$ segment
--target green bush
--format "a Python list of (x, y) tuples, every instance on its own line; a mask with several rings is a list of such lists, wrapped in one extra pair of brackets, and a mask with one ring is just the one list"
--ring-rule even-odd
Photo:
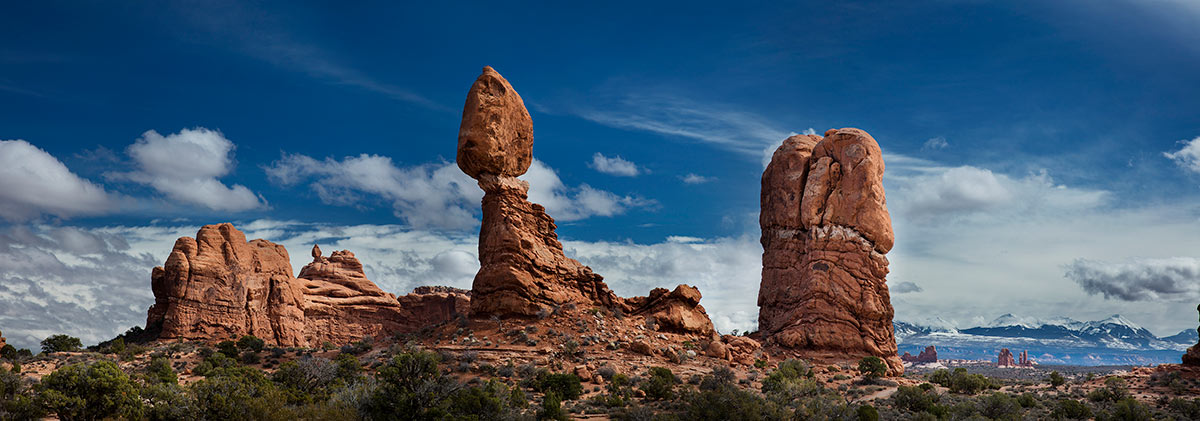
[(672, 370), (662, 367), (652, 367), (649, 371), (649, 378), (640, 385), (640, 389), (644, 392), (647, 400), (669, 400), (675, 398), (674, 387), (682, 382), (673, 374)]
[(141, 397), (145, 404), (144, 417), (150, 421), (199, 421), (197, 404), (195, 398), (184, 389), (176, 384), (158, 383), (145, 385), (141, 391)]
[(47, 410), (56, 414), (63, 421), (115, 418), (135, 419), (141, 417), (143, 409), (136, 384), (114, 362), (100, 361), (92, 364), (75, 364), (63, 367), (47, 375), (40, 384), (38, 399)]
[(1143, 421), (1147, 421), (1153, 419), (1150, 408), (1135, 399), (1131, 397), (1125, 397), (1115, 403), (1110, 413), (1105, 416), (1098, 416), (1096, 420)]
[(878, 421), (880, 418), (878, 410), (869, 404), (865, 404), (858, 407), (856, 411), (857, 419), (859, 421)]
[(437, 419), (446, 417), (447, 400), (461, 387), (455, 381), (444, 376), (438, 369), (439, 358), (436, 354), (425, 351), (413, 351), (394, 355), (392, 360), (380, 368), (375, 376), (379, 385), (363, 403), (362, 412), (365, 418), (375, 420), (390, 420), (400, 416), (409, 419)]
[(0, 419), (10, 420), (32, 420), (41, 419), (46, 415), (40, 404), (30, 396), (34, 395), (17, 371), (8, 371), (0, 366)]
[(1004, 393), (996, 392), (985, 397), (980, 401), (979, 408), (980, 413), (984, 416), (994, 420), (1020, 420), (1023, 413), (1022, 407), (1014, 397)]
[(579, 377), (570, 373), (554, 373), (540, 372), (535, 382), (534, 390), (548, 395), (552, 393), (556, 395), (563, 400), (570, 400), (577, 399), (582, 392), (582, 385)]
[(67, 335), (60, 334), (51, 336), (41, 341), (42, 352), (46, 353), (61, 352), (69, 352), (78, 351), (82, 348), (82, 344), (79, 338), (72, 337)]
[(1105, 386), (1094, 390), (1088, 393), (1087, 398), (1094, 402), (1118, 402), (1128, 397), (1128, 392), (1125, 387), (1125, 381), (1118, 377), (1110, 377), (1105, 380)]
[(540, 420), (548, 420), (565, 421), (569, 419), (566, 412), (561, 408), (561, 399), (556, 393), (550, 392), (544, 396), (541, 409), (538, 411), (537, 418)]
[(164, 357), (154, 357), (146, 368), (147, 374), (147, 380), (153, 383), (176, 384), (178, 383), (177, 375), (168, 359)]
[(246, 335), (237, 340), (236, 347), (244, 351), (248, 350), (256, 353), (262, 351), (265, 345), (264, 340), (252, 335)]
[(1017, 398), (1017, 402), (1019, 403), (1022, 408), (1032, 408), (1038, 406), (1038, 402), (1037, 397), (1030, 393), (1024, 393)]
[(730, 380), (731, 374), (720, 373), (715, 369), (713, 374), (706, 376), (701, 382), (701, 391), (689, 393), (685, 400), (686, 405), (680, 418), (690, 420), (771, 420), (792, 418), (776, 404), (766, 399), (761, 395), (738, 387)]
[(1052, 371), (1049, 375), (1048, 379), (1052, 387), (1056, 389), (1058, 387), (1063, 385), (1066, 381), (1064, 377), (1056, 371)]
[(6, 344), (2, 347), (0, 347), (0, 358), (11, 360), (15, 360), (17, 356), (17, 350), (12, 344)]
[(883, 376), (886, 372), (888, 368), (884, 361), (878, 357), (874, 356), (869, 356), (860, 360), (858, 367), (859, 372), (867, 379), (874, 379)]
[(226, 340), (228, 341), (223, 341), (217, 344), (217, 351), (222, 354), (229, 358), (234, 359), (238, 359), (239, 352), (236, 343), (232, 341)]
[(926, 390), (920, 387), (904, 386), (899, 386), (897, 390), (891, 397), (894, 404), (897, 408), (913, 412), (920, 412), (927, 411), (940, 401), (940, 396), (935, 392)]
[(192, 390), (197, 400), (198, 413), (208, 420), (286, 420), (290, 418), (284, 407), (286, 400), (282, 392), (259, 370), (247, 367), (231, 367), (212, 370), (205, 379), (192, 385)]
[(1093, 414), (1089, 407), (1084, 403), (1071, 399), (1060, 399), (1050, 414), (1051, 417), (1057, 419), (1077, 419), (1082, 420), (1091, 418)]

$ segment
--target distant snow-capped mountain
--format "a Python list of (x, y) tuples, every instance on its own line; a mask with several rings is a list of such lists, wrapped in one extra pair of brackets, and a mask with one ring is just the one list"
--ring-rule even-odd
[(1115, 314), (1103, 320), (1083, 322), (1064, 317), (1041, 320), (1036, 318), (1005, 314), (982, 326), (955, 330), (952, 324), (940, 319), (918, 323), (894, 322), (895, 333), (902, 352), (911, 349), (918, 350), (928, 345), (937, 345), (940, 358), (993, 359), (1000, 348), (1028, 350), (1035, 361), (1080, 365), (1177, 363), (1182, 352), (1197, 342), (1197, 331), (1187, 330), (1168, 337), (1156, 337), (1151, 332), (1128, 319)]

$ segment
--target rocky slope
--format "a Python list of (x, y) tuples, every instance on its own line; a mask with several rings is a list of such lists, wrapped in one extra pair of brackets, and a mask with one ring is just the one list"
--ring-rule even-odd
[(884, 255), (891, 249), (894, 239), (882, 184), (884, 165), (880, 148), (870, 135), (859, 129), (828, 130), (824, 136), (798, 135), (787, 138), (775, 152), (762, 178), (760, 225), (764, 250), (762, 280), (759, 292), (759, 328), (764, 339), (785, 348), (829, 352), (850, 357), (873, 355), (885, 359), (894, 375), (903, 371), (892, 330), (893, 311), (885, 278), (888, 272), (888, 261)]

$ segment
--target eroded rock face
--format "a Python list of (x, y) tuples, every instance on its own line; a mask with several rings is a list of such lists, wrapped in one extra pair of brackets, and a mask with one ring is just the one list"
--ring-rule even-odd
[[(1197, 345), (1190, 347), (1187, 351), (1182, 357), (1182, 364), (1190, 366), (1200, 366), (1200, 342), (1198, 342)], [(1200, 312), (1200, 305), (1197, 306), (1197, 311)], [(1200, 333), (1200, 327), (1196, 330)]]
[(383, 336), (416, 330), (428, 324), (450, 320), (456, 314), (448, 314), (443, 308), (463, 309), (466, 305), (456, 304), (466, 297), (452, 294), (410, 294), (405, 301), (422, 303), (407, 309), (391, 294), (385, 292), (365, 277), (361, 264), (350, 251), (337, 251), (326, 259), (314, 245), (313, 262), (302, 268), (299, 277), (292, 277), (288, 254), (284, 247), (261, 239), (247, 242), (244, 235), (229, 223), (202, 227), (195, 238), (181, 237), (163, 266), (152, 270), (152, 286), (156, 302), (148, 311), (147, 329), (161, 325), (159, 339), (179, 339), (213, 341), (238, 338), (244, 335), (254, 335), (275, 346), (315, 346), (327, 342), (342, 344), (367, 336)]
[(515, 177), (525, 173), (532, 162), (533, 131), (531, 118), (521, 98), (505, 78), (490, 67), (485, 67), (470, 89), (464, 107), (458, 141), (457, 164), (468, 175), (477, 179), (484, 174)]
[(396, 297), (402, 309), (409, 314), (408, 318), (413, 326), (428, 326), (452, 320), (457, 317), (469, 314), (470, 308), (470, 291), (444, 286), (422, 286), (415, 289), (409, 294)]
[(912, 356), (910, 353), (906, 352), (901, 356), (901, 361), (916, 363), (932, 363), (938, 360), (936, 348), (932, 345), (927, 347), (916, 356)]
[(758, 301), (760, 307), (759, 328), (767, 341), (789, 348), (843, 352), (848, 357), (875, 355), (887, 361), (893, 374), (902, 373), (903, 366), (897, 355), (892, 323), (893, 311), (886, 283), (888, 261), (884, 255), (892, 247), (894, 240), (882, 182), (884, 167), (881, 150), (875, 140), (863, 130), (848, 128), (826, 132), (825, 136), (798, 135), (788, 138), (776, 151), (762, 177), (760, 225), (762, 229), (763, 272)]

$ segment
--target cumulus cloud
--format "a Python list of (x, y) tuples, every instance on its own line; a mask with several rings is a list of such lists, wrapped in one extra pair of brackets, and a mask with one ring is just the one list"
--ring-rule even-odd
[(921, 169), (916, 175), (902, 173), (887, 179), (899, 187), (897, 193), (889, 196), (899, 198), (890, 202), (912, 219), (919, 221), (937, 220), (946, 217), (980, 214), (993, 216), (1044, 211), (1061, 212), (1092, 208), (1104, 203), (1109, 195), (1105, 191), (1071, 188), (1056, 184), (1047, 171), (1043, 171), (1016, 178), (971, 165), (949, 168), (930, 167)]
[(1065, 276), (1078, 284), (1089, 294), (1101, 295), (1106, 298), (1130, 301), (1157, 301), (1164, 300), (1193, 302), (1200, 299), (1200, 259), (1185, 257), (1152, 259), (1136, 259), (1118, 263), (1097, 261), (1086, 259), (1077, 259), (1066, 266)]
[(218, 131), (197, 127), (164, 136), (150, 129), (125, 150), (139, 168), (135, 171), (110, 175), (118, 179), (123, 179), (150, 186), (170, 199), (189, 204), (200, 205), (216, 211), (242, 211), (266, 207), (265, 201), (245, 186), (239, 185), (227, 186), (218, 179), (231, 173), (235, 165), (233, 157), (234, 144)]
[(466, 175), (453, 163), (426, 164), (409, 167), (397, 167), (389, 157), (365, 154), (337, 159), (331, 157), (319, 160), (301, 154), (284, 154), (280, 159), (264, 169), (273, 182), (285, 186), (306, 182), (323, 203), (342, 206), (362, 206), (368, 199), (365, 195), (383, 199), (392, 205), (395, 215), (413, 227), (430, 227), (446, 229), (465, 229), (477, 224), (475, 216), (482, 194), (475, 181)]
[(890, 292), (896, 294), (901, 294), (921, 292), (924, 291), (920, 286), (912, 282), (895, 282), (890, 285)]
[(950, 145), (944, 137), (938, 136), (927, 140), (922, 147), (923, 150), (937, 150), (944, 149)]
[(615, 176), (636, 177), (641, 171), (637, 165), (630, 161), (624, 159), (619, 156), (607, 157), (598, 151), (593, 156), (593, 160), (587, 165), (591, 168), (599, 172)]
[(644, 208), (656, 206), (656, 201), (631, 195), (620, 196), (612, 192), (596, 189), (585, 183), (575, 188), (565, 185), (554, 170), (535, 158), (530, 168), (521, 178), (530, 184), (528, 195), (530, 201), (544, 206), (549, 214), (557, 220), (568, 221), (578, 220), (594, 216), (612, 216), (622, 214), (632, 208)]
[(707, 177), (699, 175), (693, 173), (689, 173), (685, 175), (680, 177), (681, 181), (687, 184), (702, 184), (710, 182), (717, 179), (713, 177)]
[(1167, 152), (1162, 155), (1173, 161), (1179, 166), (1184, 169), (1191, 172), (1200, 173), (1200, 136), (1188, 141), (1186, 140), (1178, 142), (1183, 145), (1180, 150), (1172, 152)]
[(45, 151), (23, 140), (0, 140), (0, 217), (11, 222), (26, 221), (45, 215), (51, 215), (63, 218), (104, 213), (112, 209), (115, 199), (100, 186), (80, 177), (73, 173), (59, 160)]

